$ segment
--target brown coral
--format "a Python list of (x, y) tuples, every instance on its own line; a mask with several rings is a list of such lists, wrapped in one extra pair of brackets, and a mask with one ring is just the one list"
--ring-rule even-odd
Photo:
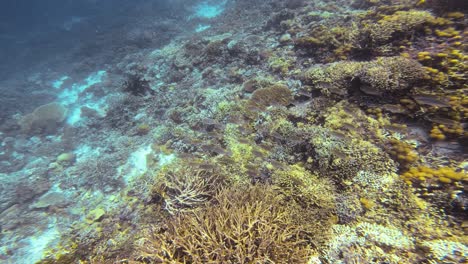
[(301, 233), (302, 229), (300, 225), (294, 224), (294, 215), (289, 211), (288, 207), (280, 206), (281, 198), (269, 186), (258, 186), (246, 188), (224, 190), (216, 196), (214, 204), (208, 206), (203, 210), (177, 216), (169, 222), (167, 230), (158, 234), (151, 230), (147, 238), (142, 240), (140, 247), (139, 260), (150, 262), (193, 263), (305, 263), (310, 253), (308, 246)]
[(249, 105), (250, 107), (262, 110), (269, 106), (285, 106), (289, 104), (292, 100), (292, 94), (288, 87), (284, 85), (280, 84), (276, 84), (265, 88), (259, 89), (255, 91), (249, 101)]

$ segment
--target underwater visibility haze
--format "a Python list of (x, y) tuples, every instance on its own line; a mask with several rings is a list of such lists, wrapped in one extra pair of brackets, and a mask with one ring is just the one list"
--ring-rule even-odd
[(0, 10), (0, 263), (14, 264), (125, 263), (280, 263), (335, 264), (468, 263), (468, 81), (468, 7), (465, 0), (34, 0), (2, 0)]

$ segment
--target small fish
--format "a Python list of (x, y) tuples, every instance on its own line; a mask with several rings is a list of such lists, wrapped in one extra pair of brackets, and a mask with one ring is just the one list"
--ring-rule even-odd
[(208, 132), (206, 133), (209, 137), (217, 139), (222, 138), (223, 135), (215, 131), (211, 131), (213, 132)]
[(383, 104), (381, 108), (386, 111), (395, 114), (401, 114), (406, 112), (406, 111), (402, 106), (398, 104), (394, 105), (390, 104)]
[(237, 140), (239, 143), (249, 145), (250, 143), (250, 141), (244, 138), (241, 138)]
[(181, 152), (177, 154), (178, 157), (184, 160), (190, 160), (190, 161), (189, 164), (193, 158), (193, 154), (185, 153), (186, 152)]
[(233, 159), (232, 159), (228, 156), (222, 155), (224, 156), (221, 156), (217, 157), (216, 162), (216, 164), (223, 165), (232, 165), (234, 163)]
[(320, 90), (324, 90), (337, 95), (345, 95), (347, 94), (347, 90), (346, 89), (342, 89), (334, 86), (330, 83), (328, 82), (319, 82), (316, 84), (316, 88)]
[(264, 110), (265, 107), (261, 107), (259, 104), (252, 102), (248, 104), (247, 103), (246, 110), (247, 110), (251, 112), (258, 112)]
[(247, 175), (251, 177), (252, 178), (253, 178), (257, 177), (259, 173), (258, 172), (257, 170), (248, 170), (247, 173)]
[(197, 166), (200, 167), (198, 168), (205, 170), (213, 170), (217, 168), (215, 165), (216, 164), (208, 163), (204, 163)]
[(402, 134), (407, 132), (407, 128), (403, 126), (399, 125), (389, 124), (390, 125), (386, 125), (385, 128), (392, 131), (400, 133), (402, 133)]
[(244, 136), (249, 135), (253, 133), (253, 131), (250, 127), (244, 126), (239, 126), (238, 129), (240, 133)]
[(425, 116), (425, 120), (426, 119), (434, 123), (442, 124), (445, 125), (450, 126), (454, 126), (459, 124), (458, 122), (444, 117), (434, 116)]
[(304, 143), (305, 142), (305, 138), (301, 137), (297, 135), (292, 135), (290, 136), (286, 139), (288, 144), (291, 145), (299, 145)]
[(336, 95), (344, 96), (348, 94), (347, 90), (342, 88), (339, 88), (332, 86), (331, 87), (327, 89), (332, 93)]
[(342, 108), (345, 112), (349, 114), (354, 116), (356, 113), (358, 109), (357, 108), (350, 105), (343, 105)]
[(248, 170), (251, 171), (257, 171), (259, 167), (258, 165), (254, 164), (248, 164), (244, 167)]
[(373, 86), (367, 85), (361, 85), (359, 88), (362, 92), (368, 95), (378, 96), (382, 96), (383, 95), (382, 91), (379, 91), (372, 87)]
[(317, 88), (322, 89), (330, 89), (332, 86), (332, 84), (328, 82), (318, 82), (316, 85)]
[(243, 124), (245, 121), (245, 119), (238, 115), (232, 115), (234, 116), (229, 116), (228, 120), (230, 123), (239, 124)]
[(210, 118), (206, 118), (202, 120), (202, 123), (206, 125), (216, 125), (220, 124), (217, 120)]
[(336, 149), (334, 149), (330, 152), (332, 152), (332, 154), (338, 158), (342, 159), (343, 160), (347, 159), (348, 157), (345, 153)]
[(343, 123), (341, 127), (341, 128), (345, 129), (349, 131), (353, 131), (356, 130), (356, 126), (352, 125), (354, 124), (347, 123)]
[(271, 135), (272, 138), (278, 140), (283, 140), (285, 139), (282, 135), (277, 132), (273, 132)]
[(451, 107), (447, 100), (442, 99), (439, 97), (435, 95), (426, 94), (428, 95), (426, 95), (420, 94), (418, 95), (413, 95), (412, 97), (418, 104), (425, 105), (433, 106), (438, 107)]
[(275, 160), (271, 160), (269, 163), (274, 167), (272, 168), (279, 169), (284, 168), (284, 167), (283, 163), (280, 162)]
[(211, 145), (205, 145), (201, 147), (202, 150), (216, 154), (220, 155), (221, 154), (227, 154), (226, 150), (223, 148), (219, 146)]
[(312, 94), (310, 92), (302, 90), (299, 90), (297, 93), (298, 96), (302, 96), (304, 97), (311, 98), (312, 96)]
[(256, 157), (264, 157), (264, 153), (258, 150), (254, 149), (253, 151), (252, 149), (252, 154)]
[(343, 133), (339, 131), (334, 131), (330, 132), (330, 134), (331, 135), (336, 138), (339, 139), (341, 139), (342, 140), (347, 138), (346, 134)]
[(298, 102), (292, 102), (291, 104), (296, 107), (302, 107), (307, 108), (305, 107), (310, 107), (312, 103), (311, 98), (310, 100)]
[(260, 147), (261, 148), (266, 151), (270, 151), (274, 148), (272, 146), (264, 144), (261, 144)]

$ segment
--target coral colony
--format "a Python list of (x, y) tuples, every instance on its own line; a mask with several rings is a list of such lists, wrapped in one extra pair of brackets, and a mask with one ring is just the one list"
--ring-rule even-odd
[(34, 62), (19, 75), (7, 75), (0, 83), (3, 98), (0, 131), (0, 262), (25, 264), (114, 263), (346, 263), (468, 263), (468, 130), (468, 13), (464, 0), (266, 0), (180, 1), (137, 1), (106, 20), (88, 14), (63, 31), (58, 25), (53, 34), (79, 35), (82, 41), (69, 49), (56, 48), (54, 56)]

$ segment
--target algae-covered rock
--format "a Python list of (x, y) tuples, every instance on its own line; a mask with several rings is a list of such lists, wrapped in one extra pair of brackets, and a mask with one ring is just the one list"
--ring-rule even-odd
[(89, 223), (97, 222), (101, 220), (106, 213), (104, 209), (100, 208), (96, 208), (96, 209), (91, 210), (86, 217), (86, 221)]
[(57, 157), (56, 161), (59, 163), (70, 163), (74, 161), (76, 156), (75, 155), (75, 154), (71, 152), (66, 152), (68, 153), (63, 153), (58, 156)]
[(45, 209), (51, 207), (51, 206), (56, 207), (64, 207), (70, 203), (71, 202), (66, 195), (62, 192), (49, 192), (40, 197), (35, 203), (31, 205), (31, 208), (36, 209)]
[(53, 132), (53, 130), (57, 128), (57, 124), (63, 122), (66, 116), (67, 112), (67, 108), (57, 102), (53, 102), (48, 104), (40, 106), (31, 113), (24, 116), (19, 122), (22, 132), (26, 133), (39, 132)]

